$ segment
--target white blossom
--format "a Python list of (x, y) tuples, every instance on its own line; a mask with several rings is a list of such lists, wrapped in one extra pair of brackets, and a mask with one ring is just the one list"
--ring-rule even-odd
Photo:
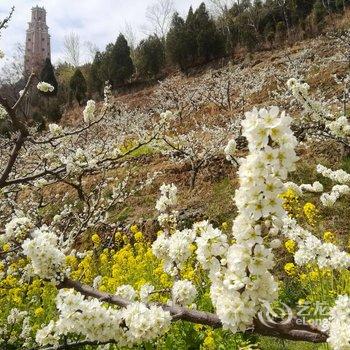
[(338, 296), (334, 307), (330, 310), (329, 325), (329, 337), (327, 341), (329, 343), (333, 350), (346, 350), (350, 349), (350, 299), (348, 295), (342, 295)]
[(54, 87), (50, 84), (45, 82), (40, 82), (37, 84), (37, 88), (39, 91), (47, 93), (48, 92), (52, 92), (54, 91)]
[(58, 237), (53, 233), (44, 227), (40, 229), (36, 229), (31, 235), (31, 238), (26, 239), (22, 244), (23, 254), (27, 256), (30, 260), (34, 273), (44, 279), (48, 279), (55, 283), (57, 283), (63, 278), (66, 266), (65, 257), (64, 253), (58, 248)]
[(88, 124), (92, 122), (94, 117), (94, 113), (95, 111), (96, 105), (94, 100), (88, 100), (85, 108), (83, 112), (83, 118), (84, 122)]
[(52, 124), (49, 124), (49, 130), (52, 135), (52, 136), (56, 137), (62, 135), (63, 131), (62, 127), (54, 123), (50, 123)]
[(186, 306), (191, 304), (195, 300), (197, 293), (197, 291), (195, 287), (191, 281), (187, 280), (180, 280), (175, 282), (172, 288), (172, 294), (173, 302), (182, 306)]
[(115, 293), (116, 295), (121, 297), (129, 301), (134, 301), (136, 297), (136, 292), (132, 286), (130, 285), (122, 285), (118, 287)]

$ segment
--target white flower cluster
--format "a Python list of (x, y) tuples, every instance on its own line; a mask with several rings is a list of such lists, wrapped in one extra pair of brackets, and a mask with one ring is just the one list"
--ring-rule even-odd
[(350, 297), (347, 295), (342, 295), (337, 298), (335, 305), (330, 311), (329, 324), (329, 337), (327, 341), (331, 346), (333, 350), (346, 350), (350, 349)]
[(294, 78), (290, 78), (287, 82), (287, 86), (290, 91), (294, 94), (298, 92), (300, 92), (304, 94), (307, 94), (310, 88), (310, 86), (306, 83), (301, 83), (298, 79)]
[(174, 283), (174, 284), (172, 288), (172, 299), (175, 304), (178, 304), (182, 306), (186, 306), (192, 304), (194, 301), (197, 295), (197, 291), (195, 287), (191, 281), (187, 280), (179, 280)]
[(301, 190), (299, 185), (295, 183), (290, 181), (291, 182), (286, 182), (284, 185), (284, 187), (286, 191), (290, 189), (291, 190), (298, 196), (302, 196), (303, 194), (302, 190)]
[(14, 217), (12, 220), (5, 225), (5, 234), (1, 237), (5, 242), (9, 242), (14, 241), (12, 242), (22, 243), (23, 240), (28, 236), (29, 232), (33, 229), (34, 225), (32, 221), (29, 218), (25, 217)]
[[(23, 341), (22, 345), (25, 348), (29, 348), (32, 342), (31, 333), (31, 329), (30, 318), (27, 311), (21, 311), (16, 308), (12, 308), (9, 313), (7, 317), (7, 325), (5, 321), (5, 323), (0, 329), (0, 347), (5, 349), (9, 347), (12, 348), (17, 348), (19, 340)], [(13, 331), (16, 326), (22, 330), (19, 334)]]
[(34, 274), (39, 276), (44, 279), (50, 280), (55, 283), (57, 283), (63, 279), (66, 268), (66, 258), (62, 251), (58, 248), (58, 238), (54, 233), (43, 227), (42, 229), (37, 229), (31, 234), (31, 238), (25, 240), (22, 245), (23, 253), (25, 255), (30, 259)]
[(60, 126), (54, 123), (50, 123), (52, 124), (49, 124), (49, 131), (52, 135), (53, 136), (55, 137), (60, 136), (63, 134), (63, 128)]
[(61, 162), (66, 165), (66, 170), (68, 174), (74, 174), (79, 173), (82, 169), (87, 168), (95, 168), (97, 163), (97, 159), (95, 158), (90, 154), (86, 151), (80, 148), (78, 148), (74, 154), (67, 157), (63, 157), (61, 158)]
[(330, 119), (334, 119), (333, 115), (325, 108), (324, 104), (318, 101), (311, 99), (309, 95), (310, 86), (306, 83), (301, 82), (299, 79), (292, 78), (287, 81), (287, 86), (296, 100), (303, 106), (304, 110), (312, 115), (312, 119), (316, 121), (323, 121), (324, 119), (328, 120)]
[(3, 120), (5, 120), (7, 118), (8, 114), (5, 108), (3, 108), (0, 104), (0, 121)]
[(231, 160), (234, 155), (236, 151), (237, 145), (235, 139), (230, 139), (228, 143), (224, 149), (224, 154), (225, 152), (226, 158), (227, 160)]
[(334, 185), (330, 193), (323, 193), (320, 198), (321, 201), (324, 206), (329, 207), (333, 206), (336, 201), (343, 195), (349, 194), (350, 192), (350, 187), (347, 185)]
[(177, 201), (177, 187), (173, 184), (168, 185), (164, 184), (160, 187), (161, 194), (160, 198), (157, 200), (156, 205), (156, 209), (160, 212), (164, 212), (170, 207), (176, 205)]
[(350, 135), (350, 125), (346, 116), (342, 116), (331, 122), (325, 125), (330, 129), (330, 130), (334, 136), (341, 137), (346, 137)]
[(161, 195), (156, 203), (156, 209), (160, 212), (158, 216), (158, 221), (161, 227), (176, 227), (178, 212), (174, 210), (172, 211), (169, 209), (177, 204), (177, 187), (173, 184), (168, 185), (164, 184), (160, 187)]
[(196, 239), (197, 249), (196, 251), (197, 259), (204, 269), (209, 270), (211, 266), (216, 265), (220, 265), (222, 259), (226, 259), (226, 254), (229, 246), (227, 240), (227, 236), (218, 229), (213, 227), (208, 221), (202, 221), (204, 222), (196, 223), (193, 228), (196, 232), (198, 237)]
[(276, 236), (281, 226), (281, 218), (285, 215), (279, 195), (285, 189), (282, 180), (286, 179), (288, 172), (294, 169), (296, 158), (294, 148), (297, 142), (290, 128), (291, 119), (283, 113), (276, 107), (272, 107), (268, 110), (262, 109), (246, 113), (246, 119), (242, 122), (243, 134), (248, 140), (250, 153), (243, 161), (239, 170), (240, 188), (236, 191), (235, 200), (239, 213), (233, 223), (233, 234), (236, 242), (228, 248), (226, 259), (222, 259), (219, 265), (217, 261), (210, 267), (211, 289), (211, 296), (213, 304), (224, 328), (229, 329), (233, 332), (244, 331), (251, 326), (263, 300), (270, 302), (274, 301), (277, 296), (278, 286), (269, 270), (274, 267), (274, 259), (271, 248), (278, 246), (275, 238), (268, 248), (264, 243), (268, 243), (268, 236)]
[(119, 296), (129, 301), (134, 301), (136, 298), (136, 292), (132, 286), (130, 285), (122, 285), (118, 287), (115, 293), (115, 295)]
[(334, 171), (320, 164), (318, 164), (316, 168), (316, 171), (320, 174), (327, 178), (331, 179), (333, 181), (341, 184), (345, 184), (350, 182), (350, 174), (341, 169)]
[(154, 286), (147, 283), (143, 285), (140, 290), (139, 295), (141, 302), (146, 303), (148, 302), (149, 297), (154, 290), (155, 289)]
[(160, 233), (156, 240), (152, 245), (152, 251), (155, 256), (160, 259), (164, 260), (164, 269), (168, 274), (176, 275), (188, 258), (191, 256), (191, 252), (190, 245), (194, 242), (196, 235), (194, 230), (188, 229), (182, 230), (176, 230), (171, 236), (167, 236), (164, 232)]
[(301, 196), (302, 196), (303, 192), (309, 192), (318, 193), (323, 192), (324, 188), (322, 184), (319, 182), (317, 181), (312, 184), (305, 184), (297, 185), (296, 183), (292, 182), (286, 182), (284, 185), (285, 189), (287, 190), (289, 189), (293, 191), (296, 195)]
[(153, 305), (149, 307), (142, 303), (137, 302), (129, 304), (125, 309), (118, 309), (110, 307), (104, 307), (102, 303), (96, 299), (86, 300), (84, 296), (71, 290), (60, 290), (57, 297), (57, 307), (59, 311), (59, 318), (57, 322), (52, 322), (37, 333), (36, 340), (40, 345), (57, 344), (60, 335), (68, 335), (72, 333), (79, 334), (86, 337), (87, 340), (101, 342), (116, 341), (119, 346), (131, 346), (145, 341), (149, 341), (163, 334), (169, 329), (171, 322), (171, 316), (169, 312), (164, 310), (160, 307)]
[(313, 185), (309, 184), (304, 184), (300, 185), (300, 189), (303, 191), (317, 193), (323, 192), (324, 188), (322, 184), (319, 182), (317, 181), (312, 184)]
[(83, 118), (84, 122), (88, 124), (92, 121), (93, 121), (96, 105), (94, 100), (88, 100), (85, 108), (83, 112)]
[(37, 88), (39, 91), (47, 93), (48, 92), (52, 92), (54, 91), (54, 87), (50, 84), (45, 82), (40, 82), (37, 84)]
[(335, 245), (331, 243), (324, 243), (305, 229), (298, 225), (294, 219), (287, 217), (283, 219), (284, 224), (282, 233), (287, 237), (297, 242), (298, 246), (298, 250), (295, 252), (294, 257), (296, 264), (302, 266), (315, 261), (320, 268), (347, 269), (350, 265), (350, 254), (341, 250)]

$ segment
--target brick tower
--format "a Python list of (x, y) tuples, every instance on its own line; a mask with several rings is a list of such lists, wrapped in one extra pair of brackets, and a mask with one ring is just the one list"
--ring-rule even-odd
[(46, 58), (51, 58), (50, 41), (50, 36), (48, 31), (48, 27), (46, 23), (46, 10), (43, 8), (37, 6), (32, 8), (31, 22), (29, 22), (29, 27), (26, 32), (26, 38), (25, 61), (24, 65), (25, 75), (29, 75), (33, 71), (37, 73), (40, 71)]

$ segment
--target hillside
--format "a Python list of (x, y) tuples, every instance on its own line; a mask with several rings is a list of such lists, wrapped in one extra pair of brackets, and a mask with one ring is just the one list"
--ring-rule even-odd
[[(330, 99), (340, 93), (341, 86), (336, 84), (333, 75), (344, 75), (347, 69), (339, 43), (325, 35), (300, 42), (286, 48), (259, 52), (241, 57), (234, 58), (230, 66), (225, 65), (221, 68), (204, 68), (189, 76), (175, 75), (167, 78), (159, 84), (133, 93), (113, 95), (116, 103), (127, 106), (127, 108), (147, 113), (151, 109), (162, 111), (176, 106), (167, 103), (162, 97), (165, 91), (170, 99), (176, 96), (181, 96), (185, 99), (196, 91), (201, 95), (194, 98), (192, 106), (183, 107), (183, 113), (194, 116), (196, 122), (212, 125), (222, 124), (222, 118), (237, 118), (254, 107), (266, 107), (274, 104), (288, 111), (293, 118), (300, 118), (301, 108), (292, 102), (291, 96), (286, 90), (286, 83), (289, 78), (296, 77), (304, 79), (310, 86), (315, 96)], [(237, 185), (235, 170), (225, 159), (223, 152), (209, 160), (199, 175), (194, 191), (189, 189), (190, 169), (188, 164), (175, 163), (158, 151), (147, 148), (130, 160), (140, 178), (148, 173), (161, 171), (150, 188), (129, 203), (121, 217), (131, 224), (135, 221), (153, 219), (154, 211), (151, 204), (157, 199), (159, 186), (163, 183), (174, 183), (179, 187), (182, 209), (193, 216), (191, 220), (206, 217), (218, 224), (235, 216), (234, 205), (231, 198)], [(297, 172), (297, 177), (305, 182), (314, 180), (316, 175), (312, 167), (320, 161), (336, 168), (348, 160), (342, 159), (339, 145), (329, 141), (325, 144), (313, 144), (312, 148), (301, 146), (298, 151), (302, 157), (299, 167), (304, 170), (302, 175)], [(80, 123), (82, 108), (75, 108), (66, 113), (62, 120), (62, 125), (76, 125)], [(205, 95), (206, 86), (212, 88), (223, 100), (222, 105), (212, 98)], [(183, 132), (191, 130), (193, 119), (184, 117), (181, 122)], [(230, 107), (225, 94), (219, 89), (226, 89), (230, 82)], [(347, 14), (337, 25), (342, 27), (347, 21)], [(343, 221), (338, 228), (343, 231)], [(148, 228), (150, 232), (154, 230), (152, 226)]]

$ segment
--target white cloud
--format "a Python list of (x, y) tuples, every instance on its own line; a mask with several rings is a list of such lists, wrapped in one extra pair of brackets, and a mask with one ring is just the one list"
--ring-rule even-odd
[[(64, 59), (63, 48), (63, 40), (65, 35), (71, 32), (77, 33), (81, 37), (81, 42), (90, 41), (97, 45), (100, 49), (104, 49), (107, 43), (115, 41), (119, 33), (124, 27), (126, 22), (130, 23), (135, 30), (138, 39), (142, 38), (143, 35), (139, 28), (145, 23), (145, 13), (147, 6), (152, 4), (155, 0), (39, 0), (35, 1), (31, 0), (2, 0), (0, 3), (0, 18), (4, 18), (13, 4), (15, 7), (15, 12), (8, 28), (4, 31), (0, 40), (0, 47), (8, 57), (14, 52), (15, 43), (25, 43), (25, 32), (27, 28), (27, 23), (30, 19), (31, 12), (31, 8), (37, 5), (46, 7), (47, 13), (47, 22), (51, 36), (52, 54), (52, 60), (55, 62), (60, 59)], [(174, 0), (175, 7), (181, 14), (185, 14), (192, 4), (195, 8), (203, 1), (199, 0)]]

